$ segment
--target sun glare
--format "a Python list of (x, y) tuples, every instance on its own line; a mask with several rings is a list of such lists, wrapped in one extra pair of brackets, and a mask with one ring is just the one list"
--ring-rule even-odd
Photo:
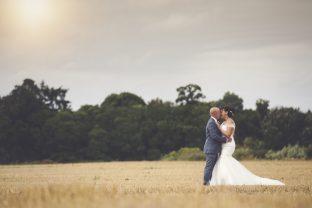
[(28, 25), (33, 26), (37, 26), (46, 21), (47, 21), (50, 16), (49, 0), (17, 0), (16, 3), (17, 11), (23, 22)]

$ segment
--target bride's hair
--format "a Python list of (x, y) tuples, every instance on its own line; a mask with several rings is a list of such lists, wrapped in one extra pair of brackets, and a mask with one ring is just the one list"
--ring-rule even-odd
[(225, 106), (220, 109), (226, 112), (227, 112), (228, 117), (233, 118), (234, 117), (234, 113), (232, 109), (233, 108), (230, 108), (229, 106)]

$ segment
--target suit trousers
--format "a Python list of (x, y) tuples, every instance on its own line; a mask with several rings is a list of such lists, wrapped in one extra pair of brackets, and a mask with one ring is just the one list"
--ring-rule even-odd
[(218, 159), (219, 155), (219, 153), (206, 153), (206, 164), (204, 170), (204, 182), (206, 183), (210, 183), (210, 182), (212, 175), (213, 170), (216, 163)]

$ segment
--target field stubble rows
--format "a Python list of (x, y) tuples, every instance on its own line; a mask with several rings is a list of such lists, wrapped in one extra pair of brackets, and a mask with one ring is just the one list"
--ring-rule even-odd
[(34, 165), (6, 165), (0, 166), (0, 207), (208, 207), (251, 207), (255, 208), (262, 207), (312, 207), (312, 161), (242, 161), (245, 166), (258, 175), (280, 180), (286, 183), (286, 187), (258, 186), (238, 186), (202, 187), (202, 178), (204, 162), (187, 162), (181, 161), (175, 162), (165, 161), (153, 162), (146, 161), (142, 162), (120, 162), (98, 163), (58, 164)]

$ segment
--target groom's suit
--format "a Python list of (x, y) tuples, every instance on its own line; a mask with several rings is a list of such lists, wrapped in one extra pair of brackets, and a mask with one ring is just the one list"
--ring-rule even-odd
[(223, 136), (221, 132), (217, 126), (216, 121), (212, 116), (208, 121), (207, 125), (206, 126), (206, 139), (204, 147), (204, 152), (206, 156), (206, 163), (204, 171), (204, 182), (205, 184), (210, 182), (212, 176), (212, 172), (222, 148), (222, 143), (226, 143), (227, 139)]

